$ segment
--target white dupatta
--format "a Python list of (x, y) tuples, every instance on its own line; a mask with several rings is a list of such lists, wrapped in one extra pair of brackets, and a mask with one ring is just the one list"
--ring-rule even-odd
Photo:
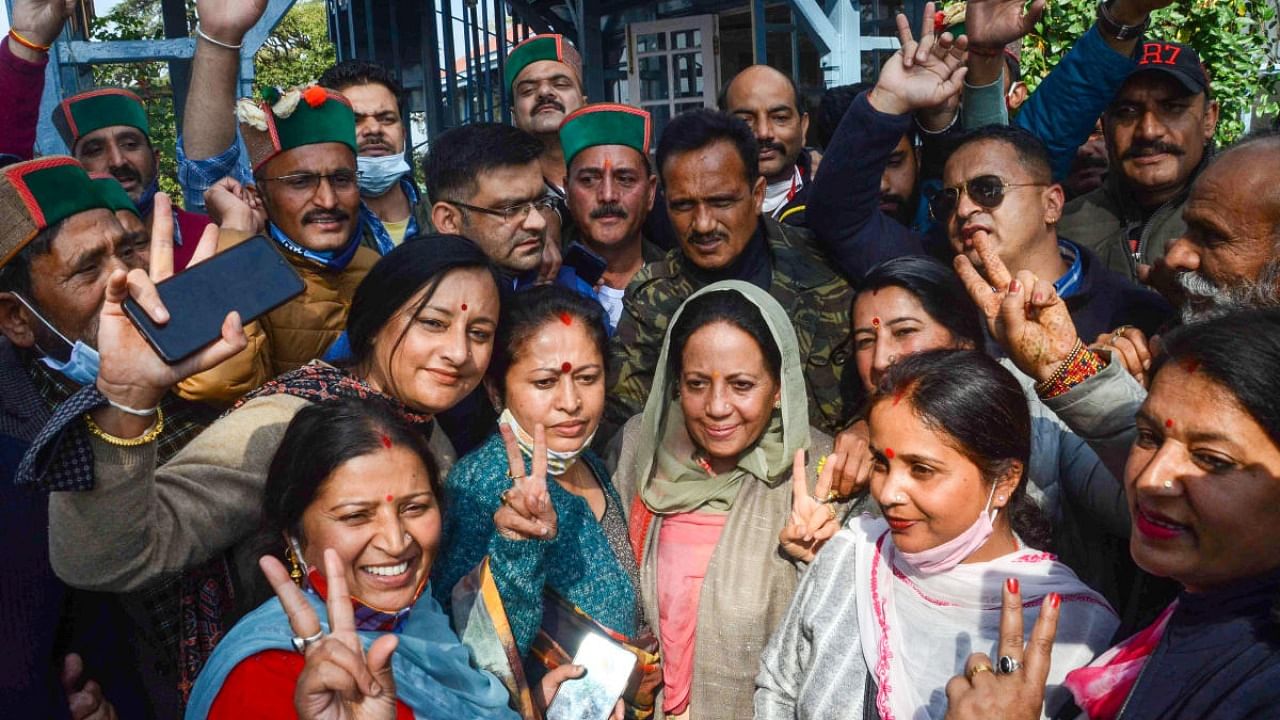
[(963, 672), (966, 658), (975, 651), (997, 657), (1003, 585), (1007, 577), (1018, 577), (1024, 605), (1024, 634), (1028, 637), (1048, 593), (1057, 591), (1062, 597), (1058, 634), (1053, 653), (1045, 706), (1052, 712), (1070, 696), (1060, 685), (1068, 670), (1084, 665), (1107, 646), (1119, 620), (1105, 600), (1086, 586), (1053, 555), (1020, 545), (1017, 551), (987, 562), (963, 563), (950, 570), (932, 575), (918, 574), (899, 559), (886, 521), (864, 515), (847, 524), (858, 536), (856, 590), (861, 649), (876, 690), (875, 705), (881, 720), (941, 720), (947, 709), (945, 686), (952, 677)]

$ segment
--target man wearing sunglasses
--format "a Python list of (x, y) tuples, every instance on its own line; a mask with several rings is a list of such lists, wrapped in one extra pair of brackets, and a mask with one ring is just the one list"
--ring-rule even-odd
[[(992, 125), (961, 138), (945, 165), (942, 189), (932, 195), (930, 203), (935, 226), (927, 237), (912, 232), (876, 208), (878, 181), (893, 148), (912, 123), (912, 114), (946, 104), (961, 88), (964, 75), (962, 44), (935, 36), (932, 22), (925, 22), (925, 33), (917, 44), (903, 17), (899, 20), (899, 35), (903, 48), (885, 64), (875, 87), (857, 98), (847, 112), (826, 152), (810, 200), (810, 227), (855, 282), (869, 267), (897, 255), (929, 252), (949, 260), (955, 253), (964, 253), (975, 263), (981, 262), (972, 249), (974, 235), (985, 237), (1012, 271), (1029, 270), (1044, 278), (1055, 278), (1058, 292), (1066, 299), (1082, 332), (1090, 338), (1123, 324), (1154, 330), (1171, 310), (1157, 295), (1106, 269), (1090, 251), (1058, 235), (1057, 224), (1063, 216), (1063, 191), (1053, 180), (1049, 155), (1043, 143), (1025, 130)], [(902, 62), (904, 50), (914, 56), (910, 68)]]

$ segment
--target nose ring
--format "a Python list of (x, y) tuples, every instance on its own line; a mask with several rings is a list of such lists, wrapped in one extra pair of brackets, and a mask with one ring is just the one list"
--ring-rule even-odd
[(1173, 481), (1171, 480), (1165, 480), (1163, 483), (1163, 487), (1166, 489), (1171, 489), (1173, 485)]

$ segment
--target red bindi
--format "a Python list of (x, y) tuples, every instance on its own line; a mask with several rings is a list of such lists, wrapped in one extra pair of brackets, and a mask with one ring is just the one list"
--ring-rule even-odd
[(568, 373), (572, 371), (572, 365), (568, 362), (564, 362), (561, 366), (562, 373)]
[(890, 448), (886, 448), (884, 452), (885, 456), (889, 459), (893, 459), (895, 455), (894, 451)]
[(1166, 428), (1173, 428), (1174, 424), (1174, 420), (1172, 419), (1166, 419), (1165, 424)]
[(567, 326), (570, 326), (572, 323), (572, 316), (567, 312), (561, 312), (559, 315), (561, 322)]
[(392, 440), (386, 435), (384, 434), (380, 436), (380, 441), (384, 448), (389, 449), (392, 447)]
[(873, 328), (879, 328), (881, 324), (881, 322), (880, 318), (876, 317), (875, 316), (872, 320), (872, 324)]
[(467, 311), (468, 307), (467, 303), (462, 303), (460, 307), (461, 311)]
[(391, 503), (394, 499), (393, 495), (388, 494), (385, 499), (386, 499), (386, 502)]

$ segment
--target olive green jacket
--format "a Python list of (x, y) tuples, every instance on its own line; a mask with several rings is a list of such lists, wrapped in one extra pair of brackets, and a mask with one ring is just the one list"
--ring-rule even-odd
[[(841, 429), (844, 412), (841, 380), (851, 353), (849, 313), (854, 292), (848, 283), (831, 269), (834, 265), (816, 250), (810, 233), (804, 229), (783, 225), (770, 218), (763, 218), (766, 242), (771, 259), (772, 277), (769, 292), (790, 314), (798, 338), (808, 392), (811, 425), (833, 435)], [(670, 318), (690, 295), (705, 285), (685, 270), (689, 262), (678, 249), (669, 251), (663, 260), (648, 264), (634, 277), (626, 292), (623, 313), (614, 336), (610, 339), (607, 404), (598, 439), (604, 443), (631, 417), (642, 412), (651, 387), (655, 368)]]
[[(1155, 210), (1144, 222), (1144, 213), (1124, 187), (1119, 172), (1111, 172), (1102, 186), (1068, 203), (1058, 227), (1059, 235), (1087, 247), (1097, 255), (1105, 266), (1138, 282), (1137, 267), (1138, 263), (1149, 265), (1163, 257), (1169, 244), (1187, 231), (1181, 216), (1192, 184), (1212, 154), (1207, 147), (1204, 159), (1189, 180), (1186, 188), (1176, 196)], [(1135, 257), (1128, 239), (1135, 232), (1139, 232), (1139, 246)]]

